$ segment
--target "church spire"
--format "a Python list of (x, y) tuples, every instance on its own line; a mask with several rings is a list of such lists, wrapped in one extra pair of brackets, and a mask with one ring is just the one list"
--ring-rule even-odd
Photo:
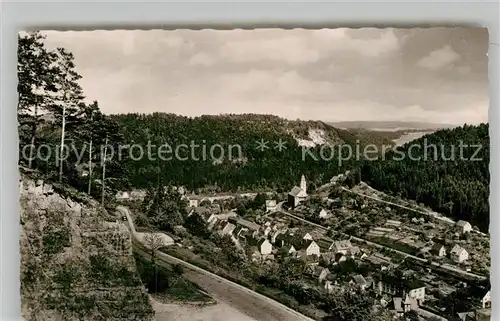
[(306, 193), (307, 193), (307, 185), (306, 180), (304, 175), (302, 175), (300, 184), (300, 188)]

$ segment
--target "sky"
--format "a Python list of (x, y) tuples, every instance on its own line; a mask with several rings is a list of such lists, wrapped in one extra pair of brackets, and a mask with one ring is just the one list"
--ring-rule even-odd
[(371, 28), (351, 29), (340, 28), (310, 30), (302, 29), (206, 30), (186, 30), (44, 31), (48, 48), (64, 47), (75, 55), (76, 71), (83, 76), (80, 82), (89, 101), (97, 100), (104, 113), (142, 113), (163, 112), (194, 116), (205, 114), (238, 113), (272, 114), (291, 119), (334, 121), (419, 121), (452, 124), (474, 124), (488, 121), (488, 31), (482, 28), (379, 29)]

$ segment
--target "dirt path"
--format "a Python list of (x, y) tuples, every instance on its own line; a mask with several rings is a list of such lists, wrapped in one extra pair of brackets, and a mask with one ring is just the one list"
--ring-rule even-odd
[(259, 321), (249, 317), (228, 305), (223, 302), (218, 302), (218, 304), (201, 307), (188, 305), (166, 304), (161, 303), (150, 297), (155, 313), (155, 321)]

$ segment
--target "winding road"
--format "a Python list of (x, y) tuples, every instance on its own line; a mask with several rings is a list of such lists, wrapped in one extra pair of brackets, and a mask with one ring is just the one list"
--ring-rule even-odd
[[(199, 285), (213, 297), (228, 304), (232, 307), (238, 310), (252, 318), (259, 321), (314, 321), (314, 320), (299, 313), (274, 300), (249, 289), (189, 263), (159, 251), (156, 253), (158, 265), (163, 265), (180, 264), (184, 266), (189, 270), (184, 273), (185, 278)], [(119, 205), (116, 209), (122, 216), (126, 216), (133, 243), (134, 251), (146, 258), (151, 258), (144, 245), (140, 243), (136, 236), (137, 234), (135, 227), (128, 208)]]

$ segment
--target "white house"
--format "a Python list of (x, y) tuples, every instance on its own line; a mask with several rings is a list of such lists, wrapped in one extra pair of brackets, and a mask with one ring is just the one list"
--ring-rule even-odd
[(317, 266), (312, 266), (313, 271), (312, 272), (313, 277), (317, 278), (319, 284), (320, 283), (321, 285), (326, 278), (330, 272), (328, 268), (325, 268)]
[(217, 220), (217, 216), (214, 214), (210, 212), (203, 212), (205, 213), (201, 214), (204, 219), (209, 225), (215, 223)]
[(472, 229), (472, 227), (470, 223), (466, 221), (461, 220), (457, 222), (456, 221), (456, 226), (457, 230), (461, 233), (467, 233), (471, 231)]
[(140, 190), (136, 189), (134, 190), (133, 190), (129, 193), (131, 201), (132, 200), (143, 200), (147, 194), (145, 190)]
[(418, 300), (408, 295), (407, 294), (405, 300), (403, 303), (404, 308), (404, 312), (406, 313), (413, 310), (417, 310), (419, 306)]
[(468, 252), (465, 249), (458, 245), (455, 245), (450, 252), (450, 257), (453, 261), (457, 263), (461, 263), (467, 260), (469, 256)]
[(189, 207), (198, 207), (199, 203), (200, 202), (196, 199), (189, 199)]
[(261, 255), (268, 255), (272, 253), (272, 244), (266, 239), (264, 239), (260, 241), (258, 246)]
[(439, 257), (443, 257), (446, 256), (446, 248), (441, 244), (437, 243), (435, 244), (434, 244), (431, 250), (431, 252), (434, 256), (435, 255)]
[(231, 223), (227, 222), (227, 223), (223, 229), (222, 228), (221, 234), (224, 235), (232, 235), (233, 232), (235, 228), (235, 225)]
[(411, 284), (406, 284), (408, 292), (407, 295), (411, 298), (416, 300), (421, 304), (424, 302), (425, 298), (425, 284), (419, 282), (415, 282), (416, 284), (412, 286)]
[(265, 204), (266, 206), (266, 211), (269, 212), (276, 211), (277, 209), (277, 204), (276, 200), (266, 200)]
[(237, 215), (234, 211), (230, 211), (222, 214), (218, 214), (214, 216), (219, 220), (226, 221), (228, 220), (228, 219), (237, 217)]
[(350, 284), (352, 284), (356, 286), (359, 290), (364, 291), (368, 286), (369, 285), (365, 278), (361, 275), (355, 275), (350, 282)]
[(312, 240), (308, 240), (305, 245), (304, 248), (307, 256), (314, 255), (320, 256), (320, 248), (318, 244), (314, 241)]
[(116, 195), (116, 199), (119, 200), (126, 200), (130, 199), (129, 193), (125, 191), (126, 192), (117, 192)]
[(302, 238), (303, 240), (312, 241), (313, 241), (313, 237), (308, 233), (305, 233)]
[(347, 257), (341, 253), (337, 253), (340, 255), (336, 258), (338, 258), (338, 262), (336, 263), (341, 263), (346, 261), (347, 259)]
[(329, 216), (328, 212), (324, 209), (322, 209), (319, 213), (319, 218), (321, 219), (325, 219), (325, 218), (329, 217)]
[(481, 301), (482, 301), (482, 309), (491, 308), (491, 293), (489, 290), (484, 296)]
[(334, 292), (335, 286), (334, 288), (334, 284), (330, 281), (328, 279), (325, 283), (324, 288), (325, 289), (327, 293), (331, 293)]
[(402, 290), (409, 297), (417, 301), (420, 305), (424, 302), (425, 298), (425, 284), (423, 281), (416, 279), (410, 279), (402, 280), (390, 275), (383, 274), (379, 280), (378, 285), (374, 286), (379, 295), (384, 294), (388, 294), (393, 296)]
[(264, 229), (263, 233), (265, 237), (266, 235), (266, 237), (272, 232), (272, 228), (269, 226), (268, 226)]

